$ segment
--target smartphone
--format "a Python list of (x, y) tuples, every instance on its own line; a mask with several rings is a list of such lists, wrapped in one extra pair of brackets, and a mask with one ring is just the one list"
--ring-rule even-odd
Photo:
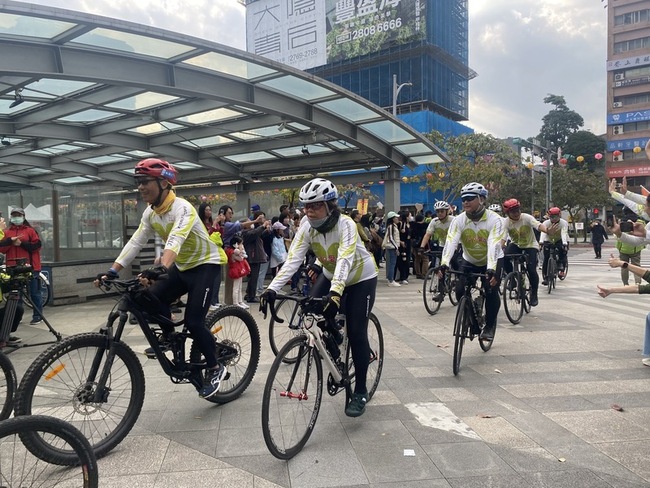
[(631, 232), (633, 229), (633, 222), (631, 221), (624, 221), (620, 222), (620, 228), (621, 232)]

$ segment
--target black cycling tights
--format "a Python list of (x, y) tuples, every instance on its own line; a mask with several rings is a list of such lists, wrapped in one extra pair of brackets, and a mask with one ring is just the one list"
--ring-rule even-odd
[(213, 264), (204, 264), (182, 272), (174, 265), (169, 269), (168, 279), (156, 281), (151, 288), (151, 292), (159, 298), (165, 308), (160, 314), (171, 318), (170, 304), (187, 292), (188, 295), (185, 311), (185, 325), (204, 356), (208, 367), (217, 366), (216, 345), (211, 333), (205, 325), (204, 320), (209, 308), (216, 274), (220, 266)]
[[(374, 304), (377, 281), (376, 277), (346, 287), (342, 297), (342, 309), (346, 316), (347, 332), (355, 368), (355, 382), (354, 393), (367, 393), (366, 380), (370, 357), (370, 347), (368, 339), (368, 318)], [(331, 281), (321, 274), (310, 291), (310, 296), (321, 297), (330, 292)]]

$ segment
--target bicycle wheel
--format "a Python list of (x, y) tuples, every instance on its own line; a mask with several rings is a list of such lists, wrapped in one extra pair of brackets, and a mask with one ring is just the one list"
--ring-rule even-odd
[[(97, 458), (102, 457), (119, 444), (130, 431), (137, 420), (144, 401), (145, 379), (141, 364), (133, 351), (123, 342), (112, 342), (115, 354), (108, 374), (102, 401), (94, 401), (97, 382), (107, 363), (107, 336), (97, 333), (86, 333), (69, 337), (45, 350), (28, 368), (20, 384), (15, 401), (16, 416), (39, 414), (49, 415), (68, 421), (78, 428), (89, 441)], [(30, 435), (23, 437), (23, 441), (30, 451), (47, 453), (52, 462), (69, 465), (76, 462), (76, 453), (50, 445), (42, 438)], [(92, 379), (87, 376), (95, 362), (99, 362), (97, 373)]]
[[(97, 461), (89, 442), (80, 431), (67, 422), (56, 418), (38, 415), (17, 417), (0, 422), (0, 485), (4, 488), (47, 487), (86, 488), (98, 488), (98, 470)], [(21, 439), (26, 436), (42, 438), (49, 445), (74, 453), (75, 460), (74, 467), (63, 468), (25, 448)]]
[(555, 286), (555, 283), (557, 268), (555, 260), (551, 257), (548, 261), (547, 268), (547, 286), (548, 294), (550, 294)]
[[(309, 337), (300, 336), (292, 339), (282, 348), (272, 365), (264, 387), (262, 407), (262, 431), (267, 448), (277, 458), (286, 460), (296, 455), (303, 447), (309, 438), (314, 428), (319, 412), (322, 399), (323, 381), (323, 372), (321, 359), (315, 348), (309, 346)], [(286, 354), (297, 359), (293, 364), (287, 364), (283, 359)]]
[(9, 358), (4, 353), (0, 352), (0, 368), (2, 372), (2, 376), (0, 376), (0, 404), (2, 408), (0, 412), (0, 421), (9, 418), (13, 409), (14, 398), (17, 382), (16, 372)]
[(468, 298), (466, 296), (462, 296), (459, 302), (456, 315), (454, 327), (454, 338), (455, 336), (453, 359), (453, 374), (457, 376), (460, 370), (460, 365), (464, 343), (469, 331), (471, 318), (470, 314), (472, 313), (470, 309), (472, 305)]
[(437, 313), (441, 305), (444, 295), (440, 291), (440, 286), (441, 284), (437, 274), (434, 268), (430, 268), (427, 273), (423, 285), (423, 299), (425, 308), (430, 315), (433, 315)]
[(456, 297), (456, 287), (458, 280), (458, 276), (452, 273), (448, 273), (445, 279), (447, 280), (446, 284), (448, 296), (450, 301), (453, 306), (457, 305), (458, 301)]
[(521, 293), (522, 289), (520, 276), (518, 272), (514, 271), (508, 273), (502, 285), (502, 291), (504, 307), (506, 315), (512, 324), (517, 324), (520, 322), (524, 309), (524, 299)]
[(568, 259), (567, 259), (565, 264), (563, 277), (558, 275), (558, 278), (562, 281), (567, 278), (569, 266)]
[[(39, 273), (40, 291), (42, 307), (43, 308), (49, 304), (51, 299), (51, 285), (48, 285), (43, 276), (42, 277)], [(24, 305), (29, 308), (33, 308), (31, 303), (27, 300), (23, 300)]]
[[(260, 340), (259, 331), (255, 320), (249, 312), (237, 306), (221, 307), (206, 317), (206, 325), (210, 330), (217, 343), (221, 343), (236, 348), (238, 352), (236, 357), (226, 361), (227, 374), (220, 387), (219, 392), (205, 400), (220, 404), (229, 402), (239, 397), (247, 388), (253, 379), (259, 363), (260, 353)], [(197, 345), (193, 340), (190, 350), (190, 363), (203, 363), (203, 357)]]
[[(276, 323), (272, 316), (269, 325), (269, 339), (271, 348), (276, 357), (281, 347), (292, 338), (303, 333), (302, 327), (299, 327), (300, 315), (299, 317), (300, 308), (297, 301), (285, 299), (281, 299), (276, 306), (276, 313), (280, 318), (284, 319), (284, 323)], [(290, 362), (296, 360), (294, 358), (285, 357), (285, 361)]]
[(532, 291), (531, 286), (530, 288), (528, 278), (525, 271), (522, 274), (521, 292), (523, 308), (525, 313), (530, 313), (531, 309), (530, 300), (531, 302)]
[[(368, 324), (368, 334), (370, 349), (370, 360), (367, 373), (366, 384), (368, 388), (368, 395), (367, 400), (370, 401), (378, 386), (383, 368), (384, 354), (384, 345), (383, 334), (380, 323), (376, 316), (370, 312)], [(346, 362), (351, 381), (350, 380), (351, 391), (353, 391), (355, 382), (354, 371), (354, 366), (349, 341), (346, 353)]]

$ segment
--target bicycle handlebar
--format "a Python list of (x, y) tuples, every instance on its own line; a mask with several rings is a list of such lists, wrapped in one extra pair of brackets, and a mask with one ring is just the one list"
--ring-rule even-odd
[(277, 293), (271, 298), (263, 297), (260, 303), (260, 310), (266, 320), (268, 309), (270, 308), (271, 315), (274, 321), (278, 323), (284, 323), (284, 319), (280, 318), (277, 314), (274, 304), (277, 299), (284, 299), (298, 302), (303, 309), (314, 303), (322, 303), (323, 299), (322, 297), (305, 296), (301, 295)]

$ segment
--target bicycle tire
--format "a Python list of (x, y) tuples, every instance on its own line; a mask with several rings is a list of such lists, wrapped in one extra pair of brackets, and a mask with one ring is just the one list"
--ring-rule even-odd
[[(145, 379), (141, 363), (128, 345), (120, 341), (113, 341), (115, 356), (106, 385), (108, 396), (102, 404), (86, 402), (80, 397), (94, 391), (86, 375), (98, 352), (103, 356), (97, 375), (101, 374), (104, 365), (107, 340), (106, 335), (98, 333), (85, 333), (69, 337), (53, 345), (40, 354), (27, 370), (20, 384), (15, 401), (16, 416), (38, 414), (50, 415), (70, 422), (85, 435), (98, 459), (104, 456), (120, 443), (131, 430), (138, 418), (144, 401)], [(74, 462), (74, 453), (50, 446), (37, 436), (28, 436), (23, 439), (27, 448), (34, 452), (48, 452), (51, 459), (56, 459), (58, 464), (69, 464)]]
[(560, 280), (561, 281), (565, 280), (568, 274), (569, 265), (568, 258), (567, 258), (565, 263), (564, 272), (564, 276), (560, 277), (558, 274), (558, 277)]
[[(366, 385), (369, 386), (367, 400), (370, 401), (375, 393), (379, 384), (384, 360), (384, 345), (383, 334), (380, 322), (374, 314), (370, 313), (368, 324), (368, 335), (371, 355), (367, 375)], [(346, 362), (349, 374), (351, 379), (350, 384), (352, 391), (354, 388), (355, 381), (354, 374), (354, 367), (351, 354), (351, 349), (349, 341), (346, 352)]]
[(453, 373), (455, 376), (459, 374), (464, 343), (467, 336), (470, 325), (470, 316), (471, 312), (470, 308), (472, 304), (466, 296), (462, 296), (459, 302), (456, 314), (454, 326), (454, 335), (455, 339), (454, 343), (453, 362), (452, 360)]
[(502, 287), (503, 302), (506, 315), (512, 324), (518, 324), (521, 320), (524, 310), (524, 299), (522, 295), (522, 286), (520, 274), (516, 271), (512, 271), (505, 276)]
[[(282, 299), (277, 302), (275, 310), (278, 316), (284, 319), (284, 323), (276, 323), (272, 315), (269, 325), (269, 340), (272, 352), (276, 357), (281, 347), (285, 344), (292, 338), (304, 333), (301, 327), (297, 327), (300, 320), (300, 309), (299, 304), (296, 300)], [(295, 358), (285, 357), (285, 361), (292, 362)], [(296, 326), (291, 327), (292, 323)]]
[(425, 277), (423, 285), (423, 300), (426, 311), (431, 315), (436, 315), (441, 305), (443, 296), (439, 291), (440, 281), (437, 275), (435, 268), (430, 268)]
[(2, 405), (2, 408), (0, 412), (0, 421), (7, 419), (11, 414), (13, 410), (14, 400), (17, 384), (17, 378), (14, 366), (8, 357), (4, 353), (0, 352), (0, 368), (2, 372), (2, 377), (0, 377), (0, 401)]
[[(206, 400), (213, 403), (223, 404), (235, 400), (247, 389), (253, 379), (259, 364), (260, 354), (260, 337), (256, 321), (249, 312), (237, 306), (227, 306), (216, 310), (208, 315), (205, 320), (206, 325), (218, 343), (224, 343), (234, 347), (239, 351), (237, 357), (228, 360), (225, 365), (229, 375), (222, 381), (219, 392)], [(203, 357), (196, 343), (193, 340), (190, 349), (190, 363), (203, 363)]]
[(453, 306), (455, 306), (459, 303), (456, 297), (456, 286), (458, 281), (458, 277), (454, 274), (448, 272), (446, 279), (448, 280), (446, 284), (448, 296), (450, 301)]
[(550, 257), (547, 264), (547, 286), (548, 294), (551, 294), (552, 290), (555, 286), (554, 284), (556, 275), (556, 263), (553, 257)]
[[(51, 289), (51, 285), (48, 285), (44, 278), (39, 274), (40, 288), (42, 308), (43, 308), (49, 304), (52, 296)], [(25, 306), (31, 309), (33, 308), (31, 302), (27, 300), (22, 300)]]
[[(292, 339), (280, 350), (271, 367), (265, 384), (262, 405), (262, 430), (266, 445), (272, 455), (279, 459), (288, 460), (295, 456), (303, 447), (313, 432), (320, 409), (323, 392), (323, 369), (320, 356), (315, 348), (309, 345), (309, 338), (303, 335)], [(298, 359), (288, 365), (282, 358), (288, 354)], [(305, 385), (309, 389), (305, 396)]]
[(521, 287), (522, 286), (523, 308), (525, 313), (530, 313), (531, 309), (530, 301), (531, 303), (532, 290), (529, 284), (526, 274), (522, 274), (523, 278)]
[[(0, 482), (3, 488), (51, 487), (84, 488), (98, 488), (98, 467), (96, 458), (88, 441), (79, 430), (67, 422), (53, 417), (35, 415), (37, 416), (20, 416), (0, 422)], [(48, 439), (48, 443), (69, 447), (76, 457), (75, 468), (64, 469), (24, 447), (21, 439), (25, 436), (36, 436)]]

